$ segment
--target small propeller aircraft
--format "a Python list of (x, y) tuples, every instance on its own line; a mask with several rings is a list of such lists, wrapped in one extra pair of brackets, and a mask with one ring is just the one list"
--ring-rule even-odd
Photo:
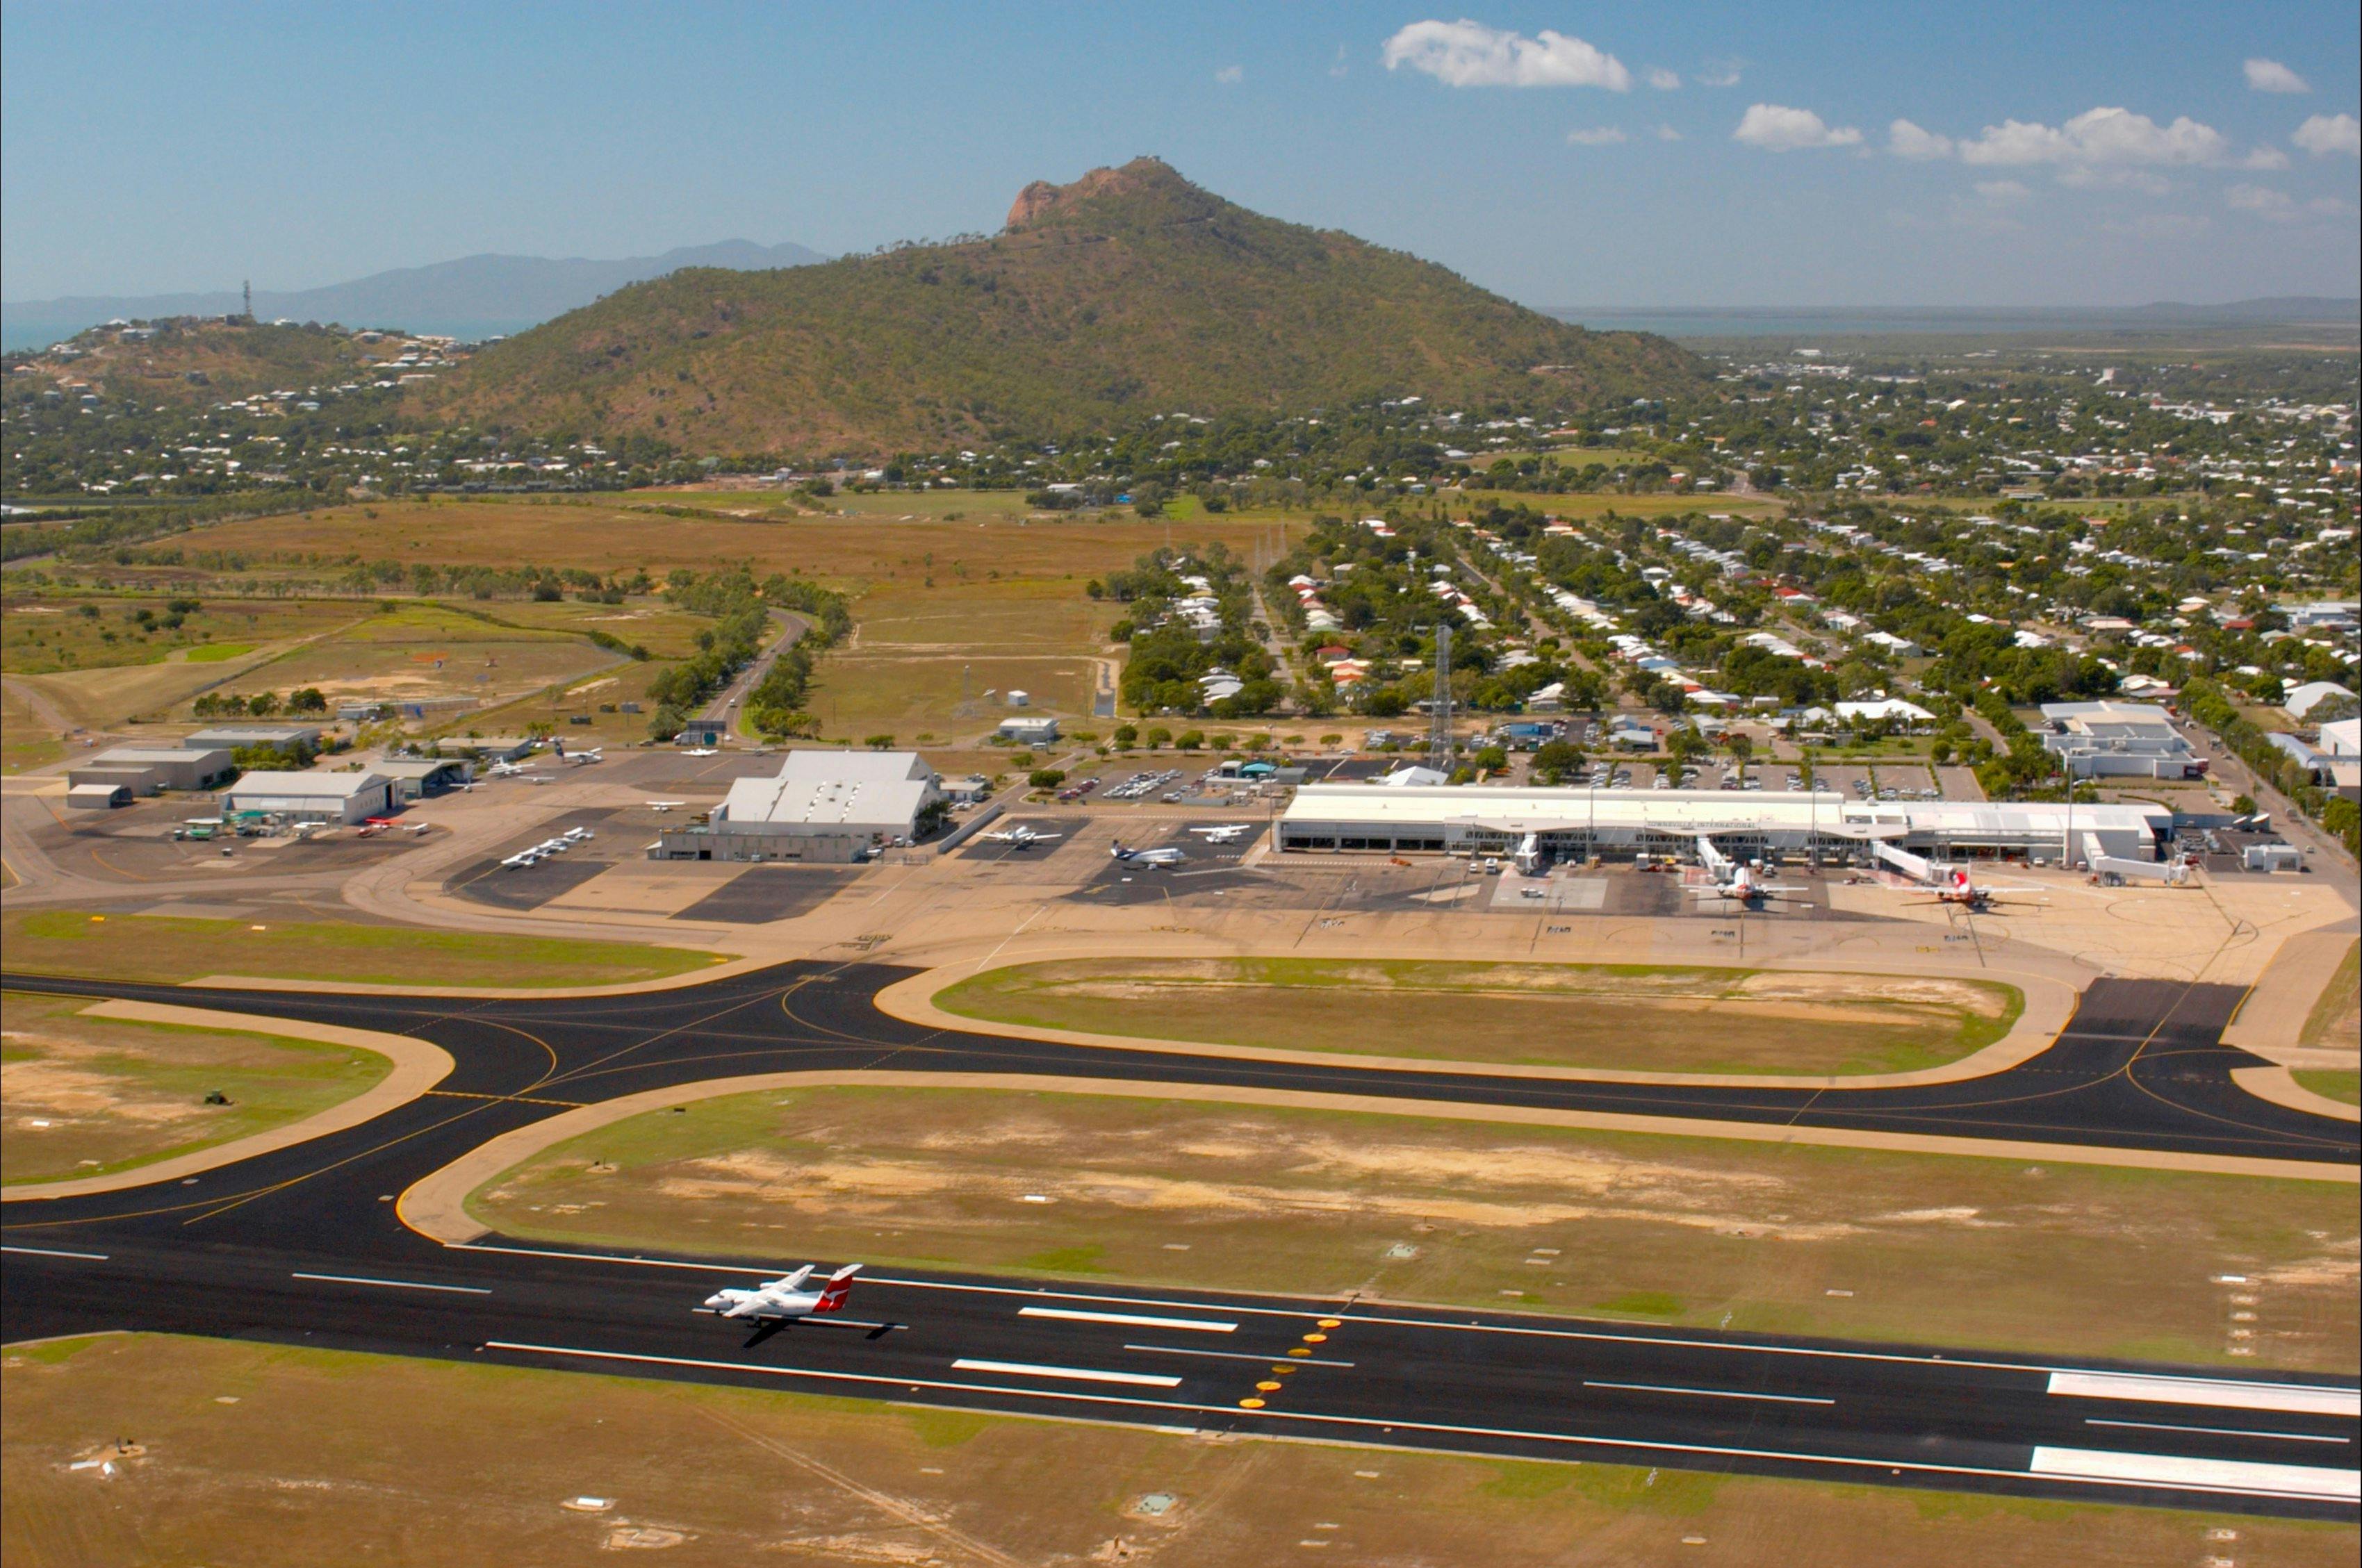
[(835, 1270), (817, 1289), (807, 1288), (816, 1266), (804, 1265), (784, 1276), (751, 1288), (723, 1288), (708, 1297), (697, 1311), (756, 1324), (756, 1332), (747, 1342), (748, 1347), (797, 1322), (807, 1322), (818, 1326), (865, 1329), (875, 1338), (899, 1325), (887, 1322), (857, 1321), (838, 1317), (862, 1264), (854, 1263)]
[(1186, 862), (1187, 858), (1180, 849), (1169, 847), (1145, 850), (1127, 849), (1118, 840), (1111, 849), (1111, 858), (1118, 862), (1159, 869), (1167, 869)]
[(490, 765), (489, 773), (491, 777), (513, 777), (529, 775), (532, 772), (532, 765), (505, 761), (496, 761)]
[(1810, 891), (1803, 886), (1771, 884), (1759, 880), (1763, 869), (1760, 860), (1738, 864), (1718, 851), (1708, 836), (1700, 835), (1696, 840), (1700, 861), (1713, 879), (1711, 887), (1685, 890), (1697, 896), (1717, 897), (1751, 906), (1788, 895), (1804, 894)]
[(1006, 830), (981, 835), (988, 840), (1003, 843), (1021, 850), (1036, 843), (1047, 843), (1057, 839), (1063, 836), (1056, 833), (1043, 833), (1023, 825), (1017, 825)]
[(648, 800), (645, 804), (651, 810), (657, 813), (665, 813), (687, 804), (679, 800)]
[(1232, 842), (1254, 830), (1252, 824), (1228, 824), (1217, 826), (1190, 828), (1189, 832), (1206, 839), (1209, 844), (1223, 844)]
[(603, 760), (603, 746), (576, 752), (561, 753), (568, 761), (579, 764), (598, 763)]

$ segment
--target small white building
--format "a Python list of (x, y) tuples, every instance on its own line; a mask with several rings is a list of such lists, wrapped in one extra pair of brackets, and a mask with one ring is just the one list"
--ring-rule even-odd
[(997, 733), (999, 738), (1013, 744), (1032, 746), (1053, 744), (1060, 739), (1059, 721), (1051, 716), (1006, 718), (998, 725)]
[(240, 812), (259, 812), (291, 821), (355, 824), (372, 817), (389, 815), (395, 806), (398, 784), (380, 773), (365, 770), (341, 773), (260, 771), (248, 773), (219, 795), (219, 811), (226, 816)]

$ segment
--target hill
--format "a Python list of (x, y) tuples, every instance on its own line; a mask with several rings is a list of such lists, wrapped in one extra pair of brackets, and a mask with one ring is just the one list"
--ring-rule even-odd
[(104, 397), (162, 403), (212, 402), (284, 389), (294, 389), (370, 380), (402, 352), (400, 334), (371, 342), (341, 328), (258, 323), (193, 317), (159, 320), (142, 331), (153, 335), (126, 335), (113, 328), (94, 328), (75, 335), (62, 349), (30, 358), (25, 381), (11, 381), (10, 395), (31, 396), (36, 388), (86, 385)]
[(1588, 331), (1523, 308), (1430, 263), (1357, 239), (1257, 214), (1195, 186), (1160, 161), (1144, 158), (1060, 187), (1038, 182), (1020, 193), (1000, 235), (761, 274), (689, 269), (629, 289), (484, 351), (433, 395), (442, 412), (541, 433), (656, 433), (687, 447), (813, 455), (940, 447), (961, 441), (1100, 429), (1149, 411), (1310, 408), (1413, 394), (1454, 404), (1538, 408), (1693, 389), (1704, 379), (1699, 362), (1661, 337)]
[[(770, 269), (818, 263), (822, 256), (792, 242), (768, 247), (735, 239), (646, 257), (616, 259), (554, 258), (484, 254), (417, 268), (401, 269), (307, 291), (258, 291), (253, 299), (257, 318), (391, 327), (470, 339), (521, 330), (584, 305), (618, 288), (687, 268)], [(222, 291), (150, 296), (81, 296), (0, 304), (7, 347), (46, 346), (102, 322), (226, 314), (244, 309), (238, 292)]]

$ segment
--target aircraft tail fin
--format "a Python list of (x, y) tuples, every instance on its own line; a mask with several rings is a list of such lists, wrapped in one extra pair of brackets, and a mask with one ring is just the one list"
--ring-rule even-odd
[(854, 1277), (863, 1266), (855, 1262), (842, 1267), (831, 1276), (822, 1289), (813, 1310), (817, 1312), (833, 1312), (841, 1309), (849, 1293)]

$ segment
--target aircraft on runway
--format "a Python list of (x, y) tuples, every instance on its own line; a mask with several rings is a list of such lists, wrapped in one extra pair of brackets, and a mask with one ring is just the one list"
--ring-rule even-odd
[(1117, 840), (1111, 849), (1111, 858), (1119, 862), (1163, 869), (1187, 862), (1187, 857), (1178, 848), (1161, 848), (1147, 850), (1128, 850)]
[(858, 1321), (838, 1318), (861, 1264), (854, 1262), (836, 1270), (816, 1290), (806, 1287), (816, 1266), (805, 1265), (775, 1280), (767, 1281), (751, 1288), (723, 1288), (708, 1297), (698, 1310), (758, 1325), (749, 1346), (794, 1323), (810, 1322), (819, 1326), (869, 1329), (875, 1337), (897, 1326), (891, 1323)]
[(644, 804), (654, 812), (664, 813), (685, 805), (686, 802), (679, 800), (648, 800)]
[(1190, 833), (1203, 837), (1211, 844), (1230, 843), (1252, 832), (1253, 828), (1253, 824), (1234, 824), (1210, 827), (1198, 827), (1187, 829)]
[(1736, 863), (1719, 852), (1706, 835), (1700, 835), (1696, 841), (1700, 861), (1713, 880), (1712, 887), (1685, 890), (1695, 895), (1719, 897), (1749, 906), (1784, 895), (1803, 894), (1810, 890), (1804, 887), (1765, 883), (1758, 879), (1762, 870), (1760, 861)]
[(1005, 843), (1021, 850), (1034, 844), (1054, 841), (1063, 836), (1055, 833), (1042, 833), (1027, 826), (1020, 825), (1003, 831), (983, 834), (983, 838), (990, 841)]

